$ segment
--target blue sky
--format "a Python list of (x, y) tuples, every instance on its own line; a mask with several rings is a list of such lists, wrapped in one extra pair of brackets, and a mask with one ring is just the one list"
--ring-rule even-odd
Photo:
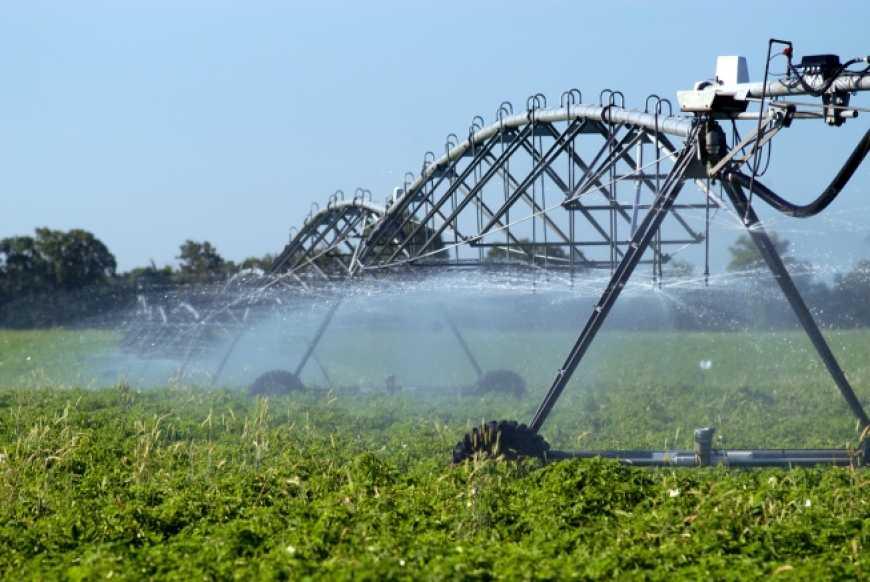
[[(173, 262), (179, 244), (187, 238), (211, 240), (226, 257), (236, 260), (281, 249), (291, 225), (299, 224), (313, 201), (324, 201), (334, 189), (371, 188), (381, 200), (408, 170), (417, 170), (425, 150), (440, 150), (448, 132), (464, 134), (474, 114), (490, 121), (499, 102), (507, 98), (518, 104), (539, 90), (555, 101), (565, 88), (581, 87), (588, 100), (604, 87), (620, 88), (635, 107), (652, 91), (666, 96), (712, 75), (716, 54), (746, 54), (753, 78), (760, 77), (768, 37), (793, 39), (798, 54), (830, 51), (846, 56), (870, 53), (866, 32), (870, 2), (775, 2), (355, 2), (30, 2), (9, 2), (0, 7), (0, 236), (28, 233), (36, 226), (89, 228), (108, 244), (124, 270), (153, 259), (159, 264)], [(820, 126), (792, 129), (782, 138), (768, 183), (784, 195), (814, 194), (826, 183), (868, 125), (865, 116), (836, 131)], [(865, 165), (829, 215), (848, 218), (849, 226), (823, 219), (790, 235), (800, 250), (822, 256), (869, 257), (870, 173)], [(866, 107), (870, 102), (865, 94), (854, 101)]]

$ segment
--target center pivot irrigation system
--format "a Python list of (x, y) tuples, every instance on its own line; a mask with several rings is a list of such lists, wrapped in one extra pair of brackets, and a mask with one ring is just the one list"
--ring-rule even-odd
[[(807, 204), (794, 204), (760, 182), (769, 164), (773, 139), (797, 121), (814, 120), (835, 128), (869, 110), (849, 105), (852, 95), (870, 89), (870, 56), (842, 61), (835, 55), (809, 55), (795, 63), (791, 42), (770, 39), (763, 81), (750, 83), (745, 57), (718, 57), (715, 77), (677, 94), (682, 114), (675, 114), (669, 100), (651, 94), (641, 109), (628, 109), (621, 91), (602, 90), (595, 104), (584, 103), (579, 89), (563, 92), (559, 107), (550, 107), (541, 93), (528, 98), (525, 111), (515, 112), (510, 103), (501, 103), (490, 126), (476, 116), (465, 138), (449, 134), (441, 156), (427, 151), (420, 175), (406, 174), (405, 183), (379, 206), (367, 190), (359, 189), (350, 200), (337, 191), (323, 209), (316, 205), (255, 288), (213, 307), (202, 317), (194, 308), (182, 310), (194, 324), (178, 326), (168, 333), (166, 312), (150, 331), (131, 334), (124, 342), (143, 351), (162, 349), (183, 356), (182, 375), (206, 329), (218, 328), (233, 337), (211, 378), (216, 381), (255, 311), (277, 289), (335, 289), (335, 283), (403, 276), (419, 276), (434, 269), (498, 269), (559, 270), (580, 277), (594, 269), (610, 270), (610, 279), (528, 425), (511, 421), (489, 422), (467, 434), (452, 452), (455, 463), (480, 453), (557, 458), (604, 456), (637, 465), (761, 465), (860, 464), (870, 458), (870, 421), (753, 208), (754, 196), (788, 216), (806, 219), (822, 212), (838, 195), (865, 158), (870, 142), (868, 130), (824, 192)], [(660, 281), (673, 250), (696, 244), (705, 246), (705, 277), (709, 275), (710, 216), (720, 210), (735, 213), (757, 247), (848, 406), (858, 420), (860, 443), (856, 449), (713, 449), (713, 428), (696, 429), (694, 450), (553, 451), (538, 433), (639, 264), (649, 266), (653, 281)], [(259, 378), (261, 392), (270, 392), (270, 382), (295, 384), (339, 307), (340, 297), (332, 303), (294, 371)], [(511, 384), (510, 371), (482, 371), (458, 327), (445, 311), (446, 322), (477, 373), (481, 390), (487, 377)], [(785, 61), (785, 73), (773, 77), (770, 63)], [(798, 96), (811, 96), (817, 100), (791, 101)]]

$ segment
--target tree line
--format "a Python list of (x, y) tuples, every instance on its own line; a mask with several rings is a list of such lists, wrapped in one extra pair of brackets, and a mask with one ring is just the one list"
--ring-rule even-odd
[[(225, 259), (209, 241), (186, 240), (179, 246), (178, 266), (158, 267), (153, 263), (124, 272), (118, 272), (116, 259), (107, 246), (90, 232), (80, 229), (65, 231), (37, 227), (33, 235), (17, 236), (0, 239), (0, 327), (27, 328), (66, 325), (99, 315), (108, 310), (132, 305), (141, 293), (158, 293), (181, 289), (185, 286), (218, 283), (245, 269), (269, 270), (274, 256), (249, 257), (240, 263)], [(684, 329), (715, 329), (739, 327), (781, 327), (794, 325), (794, 319), (770, 277), (748, 276), (736, 294), (731, 286), (725, 293), (710, 289), (674, 290), (680, 300), (674, 308), (675, 326)], [(823, 324), (845, 327), (870, 326), (870, 259), (861, 260), (849, 271), (835, 275), (831, 284), (818, 280), (809, 265), (789, 257), (790, 242), (771, 233), (773, 240), (808, 303)], [(727, 271), (740, 275), (764, 270), (764, 263), (750, 239), (744, 234), (731, 247)], [(690, 263), (674, 259), (666, 263), (665, 278), (692, 278), (694, 269)], [(543, 255), (549, 260), (564, 260), (567, 256), (559, 247), (552, 247)], [(526, 241), (519, 241), (517, 252), (534, 254), (537, 262), (540, 253)], [(491, 261), (505, 260), (505, 251), (494, 247), (486, 254)]]
[(102, 241), (86, 230), (74, 229), (66, 231), (38, 227), (32, 235), (16, 236), (0, 239), (0, 327), (17, 328), (45, 327), (70, 324), (98, 315), (108, 309), (131, 305), (142, 290), (165, 290), (196, 284), (219, 282), (244, 269), (269, 269), (273, 256), (251, 257), (239, 263), (224, 259), (211, 243), (187, 240), (179, 246), (178, 266), (157, 267), (154, 263), (125, 272), (118, 272), (116, 258)]

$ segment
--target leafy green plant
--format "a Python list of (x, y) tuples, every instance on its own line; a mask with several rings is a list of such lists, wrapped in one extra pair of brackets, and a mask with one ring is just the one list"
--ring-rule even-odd
[[(340, 366), (333, 375), (340, 387), (251, 400), (239, 389), (203, 389), (182, 384), (144, 390), (127, 381), (102, 389), (79, 388), (56, 380), (64, 369), (77, 378), (74, 362), (112, 342), (105, 334), (59, 331), (0, 335), (0, 501), (0, 575), (6, 579), (99, 579), (303, 578), (732, 579), (786, 575), (806, 579), (862, 579), (870, 567), (870, 476), (865, 468), (642, 470), (603, 460), (501, 462), (479, 458), (450, 467), (450, 451), (464, 433), (488, 419), (529, 419), (550, 376), (548, 355), (565, 337), (530, 331), (534, 339), (502, 337), (501, 351), (528, 380), (530, 394), (521, 400), (497, 395), (461, 396), (455, 391), (392, 394), (354, 390)], [(821, 366), (809, 365), (799, 335), (772, 333), (759, 342), (747, 334), (605, 334), (591, 367), (582, 368), (543, 429), (554, 448), (690, 446), (693, 427), (717, 425), (718, 446), (844, 446), (857, 440), (853, 422)], [(859, 397), (868, 398), (868, 333), (856, 331), (834, 336)], [(355, 373), (374, 375), (382, 365), (359, 360)], [(699, 371), (697, 362), (712, 357), (712, 369)], [(341, 351), (353, 337), (323, 347)], [(39, 366), (25, 360), (28, 354), (39, 354)], [(385, 332), (383, 345), (401, 341)], [(474, 341), (496, 341), (482, 333)]]
[(703, 578), (754, 577), (788, 573), (807, 578), (859, 578), (867, 573), (870, 538), (870, 478), (864, 469), (726, 470), (644, 470), (601, 460), (509, 463), (479, 459), (451, 468), (446, 456), (470, 420), (462, 403), (439, 403), (439, 421), (433, 421), (425, 403), (373, 395), (295, 394), (279, 398), (251, 400), (239, 394), (182, 388), (141, 391), (122, 387), (102, 390), (50, 389), (0, 391), (0, 546), (0, 570), (7, 579), (64, 577), (74, 579), (155, 577), (376, 578)]

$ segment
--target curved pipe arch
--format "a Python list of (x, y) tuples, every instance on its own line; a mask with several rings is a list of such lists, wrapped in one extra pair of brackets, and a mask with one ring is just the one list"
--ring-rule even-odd
[(357, 217), (361, 213), (376, 220), (382, 218), (386, 213), (385, 208), (365, 199), (366, 192), (370, 195), (370, 190), (359, 189), (352, 200), (337, 200), (331, 205), (316, 212), (308, 217), (303, 227), (298, 230), (282, 252), (273, 264), (269, 274), (275, 274), (286, 269), (291, 258), (297, 259), (297, 263), (311, 258), (308, 254), (315, 249), (305, 247), (308, 238), (326, 225), (332, 225), (338, 222), (343, 217)]
[(573, 104), (567, 107), (536, 109), (532, 115), (525, 111), (518, 114), (505, 115), (495, 122), (479, 130), (438, 158), (431, 161), (414, 183), (408, 186), (408, 191), (412, 191), (424, 183), (437, 169), (442, 168), (460, 157), (472, 147), (496, 135), (502, 128), (519, 129), (533, 122), (543, 122), (552, 123), (565, 121), (582, 120), (600, 121), (604, 117), (609, 123), (635, 126), (659, 132), (683, 139), (687, 138), (695, 122), (693, 118), (678, 116), (663, 117), (641, 111), (631, 110), (615, 106)]
[[(453, 163), (506, 129), (521, 130), (529, 125), (579, 121), (605, 121), (611, 124), (641, 128), (680, 138), (687, 138), (695, 124), (694, 118), (674, 116), (663, 116), (660, 105), (655, 113), (627, 109), (612, 103), (601, 105), (587, 105), (579, 102), (582, 97), (579, 90), (573, 89), (564, 94), (560, 107), (547, 108), (545, 97), (541, 94), (531, 95), (527, 104), (531, 106), (529, 110), (515, 113), (511, 104), (507, 101), (500, 103), (494, 123), (483, 126), (481, 117), (475, 117), (466, 139), (462, 140), (454, 134), (448, 135), (445, 151), (439, 158), (431, 151), (426, 152), (420, 174), (408, 182), (406, 174), (401, 196), (396, 200), (415, 195), (437, 173), (445, 170)], [(340, 200), (334, 194), (328, 208), (312, 210), (302, 226), (275, 262), (272, 273), (286, 268), (286, 263), (290, 256), (299, 253), (307, 236), (335, 218), (336, 213), (346, 212), (349, 208), (358, 207), (370, 213), (373, 221), (384, 222), (401, 216), (406, 210), (406, 205), (396, 204), (382, 207), (372, 203), (370, 191), (358, 187), (351, 201)], [(611, 101), (618, 97), (622, 106), (621, 92), (605, 91)], [(358, 244), (364, 246), (366, 241), (359, 237)]]

